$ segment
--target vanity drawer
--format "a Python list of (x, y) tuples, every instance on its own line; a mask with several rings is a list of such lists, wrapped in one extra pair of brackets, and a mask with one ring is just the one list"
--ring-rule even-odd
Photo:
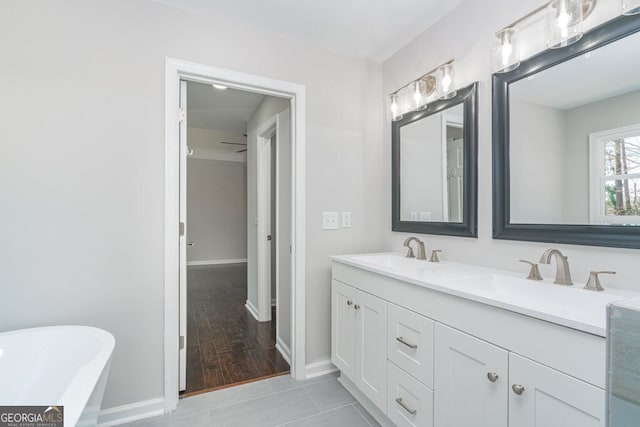
[(387, 417), (397, 426), (408, 426), (433, 427), (433, 391), (392, 363), (388, 361), (387, 364), (388, 385), (387, 394)]
[(388, 307), (388, 331), (387, 356), (389, 360), (417, 379), (428, 387), (433, 387), (434, 343), (434, 321), (390, 303)]

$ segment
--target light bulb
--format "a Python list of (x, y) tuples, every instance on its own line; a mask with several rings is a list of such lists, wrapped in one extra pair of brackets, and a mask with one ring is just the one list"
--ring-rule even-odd
[(502, 63), (503, 67), (505, 67), (510, 64), (509, 63), (510, 59), (513, 52), (513, 47), (510, 41), (507, 41), (502, 45), (501, 50)]
[(389, 96), (389, 105), (390, 119), (393, 121), (399, 120), (401, 117), (399, 114), (399, 107), (396, 94), (393, 94)]
[(422, 102), (422, 95), (420, 89), (420, 82), (416, 81), (414, 85), (415, 85), (413, 97), (415, 105), (416, 108), (420, 107)]
[(566, 38), (568, 35), (568, 26), (571, 21), (572, 17), (570, 13), (566, 10), (566, 6), (562, 1), (558, 12), (558, 16), (556, 21), (562, 38)]
[(547, 7), (547, 46), (552, 49), (565, 47), (574, 43), (581, 39), (582, 35), (582, 27), (584, 7), (583, 0), (552, 0)]
[(445, 93), (449, 91), (452, 81), (450, 76), (448, 75), (450, 74), (445, 74), (442, 79), (442, 84), (443, 90)]

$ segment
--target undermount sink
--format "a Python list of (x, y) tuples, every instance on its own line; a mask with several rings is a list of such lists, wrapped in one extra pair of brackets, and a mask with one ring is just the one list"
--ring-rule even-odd
[(399, 273), (403, 276), (405, 276), (419, 280), (430, 281), (452, 280), (469, 276), (475, 272), (473, 267), (462, 264), (443, 262), (430, 262), (426, 260), (419, 260), (415, 258), (408, 258), (400, 254), (394, 253), (383, 253), (379, 254), (355, 255), (350, 258), (357, 263), (361, 263), (368, 266), (372, 269), (389, 273)]
[(605, 336), (606, 326), (606, 309), (608, 304), (635, 296), (626, 291), (611, 289), (604, 292), (595, 292), (583, 289), (584, 285), (577, 283), (573, 286), (562, 286), (553, 284), (551, 278), (540, 281), (527, 280), (517, 273), (445, 261), (436, 263), (406, 257), (397, 253), (379, 253), (375, 254), (348, 255), (331, 257), (336, 261), (352, 265), (414, 284), (505, 309), (577, 329), (597, 335)]
[(501, 302), (520, 307), (520, 312), (525, 311), (544, 313), (550, 316), (573, 320), (589, 325), (604, 327), (607, 304), (625, 299), (629, 297), (607, 293), (589, 291), (582, 289), (585, 284), (576, 284), (572, 286), (561, 286), (553, 284), (550, 280), (540, 281), (535, 281), (498, 274), (487, 274), (446, 281), (445, 285), (456, 290), (467, 291), (481, 298), (487, 298), (497, 302)]

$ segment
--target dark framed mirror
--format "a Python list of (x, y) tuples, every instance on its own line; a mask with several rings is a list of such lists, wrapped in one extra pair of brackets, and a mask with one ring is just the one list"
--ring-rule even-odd
[(392, 231), (471, 237), (477, 237), (477, 82), (457, 91), (455, 96), (449, 99), (430, 102), (426, 109), (405, 114), (400, 120), (392, 122)]
[(493, 75), (492, 109), (493, 147), (493, 237), (499, 239), (631, 248), (640, 247), (640, 16), (620, 16), (584, 34), (581, 40), (567, 48), (544, 51), (522, 62), (519, 68), (507, 73)]

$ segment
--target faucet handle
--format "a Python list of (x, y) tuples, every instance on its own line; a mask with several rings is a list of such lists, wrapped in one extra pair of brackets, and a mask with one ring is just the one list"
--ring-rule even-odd
[(442, 250), (437, 249), (433, 249), (435, 250), (432, 250), (429, 262), (435, 262), (433, 263), (440, 262), (440, 260), (438, 256), (438, 253), (442, 252)]
[(530, 271), (527, 277), (528, 280), (543, 280), (543, 278), (540, 273), (537, 262), (535, 263), (525, 260), (520, 259), (519, 261), (525, 263), (529, 264), (531, 266)]
[(586, 285), (584, 289), (595, 291), (604, 291), (605, 289), (601, 284), (598, 274), (616, 274), (616, 271), (591, 271), (589, 278)]
[(408, 251), (406, 255), (407, 258), (415, 258), (415, 255), (412, 247), (408, 246)]

